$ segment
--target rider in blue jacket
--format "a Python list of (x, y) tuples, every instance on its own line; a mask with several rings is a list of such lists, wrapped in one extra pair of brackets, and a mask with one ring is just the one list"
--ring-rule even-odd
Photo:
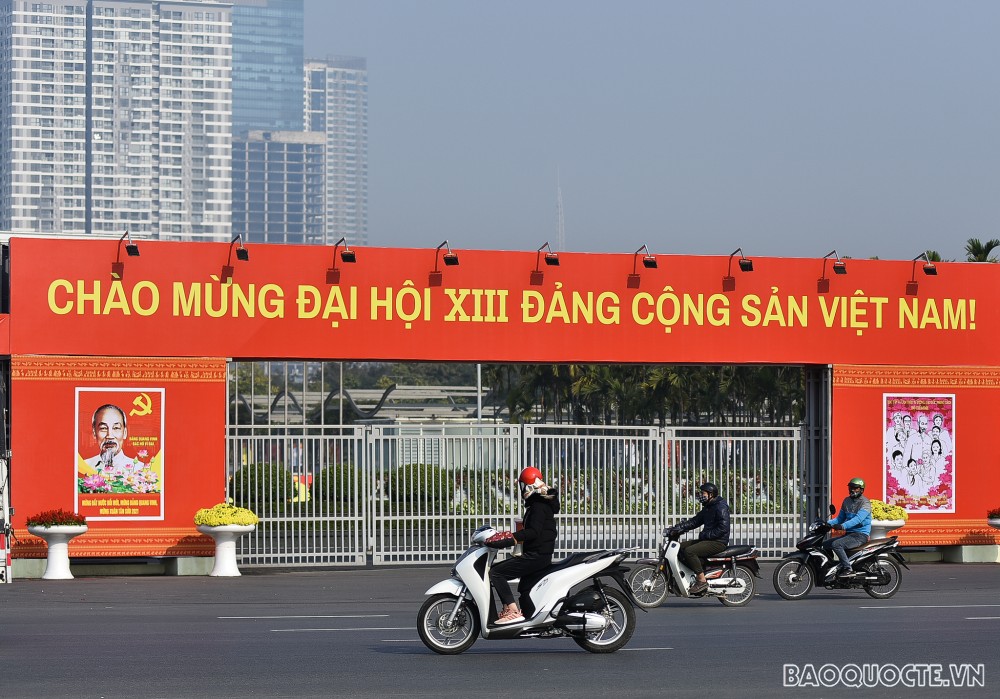
[(836, 554), (840, 562), (838, 576), (845, 577), (851, 576), (854, 572), (845, 549), (860, 547), (868, 542), (871, 529), (872, 511), (870, 500), (864, 496), (865, 482), (859, 478), (852, 478), (848, 485), (850, 495), (844, 499), (838, 516), (827, 521), (834, 530), (843, 530), (845, 535), (824, 541), (823, 546)]

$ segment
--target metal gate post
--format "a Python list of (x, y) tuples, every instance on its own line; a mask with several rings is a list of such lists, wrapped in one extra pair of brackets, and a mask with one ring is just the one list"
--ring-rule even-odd
[(806, 400), (805, 421), (802, 426), (804, 438), (803, 451), (805, 467), (806, 522), (825, 513), (830, 501), (831, 454), (832, 406), (832, 367), (828, 365), (805, 366)]

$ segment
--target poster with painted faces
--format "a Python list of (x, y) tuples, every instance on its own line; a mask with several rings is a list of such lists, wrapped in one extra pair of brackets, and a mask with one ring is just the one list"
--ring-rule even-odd
[(953, 513), (955, 509), (954, 489), (955, 479), (955, 394), (884, 394), (884, 490), (887, 504), (901, 506), (909, 512), (930, 512)]

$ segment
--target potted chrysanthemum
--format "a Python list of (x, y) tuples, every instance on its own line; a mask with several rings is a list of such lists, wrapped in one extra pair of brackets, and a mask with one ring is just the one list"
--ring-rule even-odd
[(235, 543), (238, 538), (254, 530), (259, 519), (251, 510), (226, 503), (220, 503), (210, 508), (199, 509), (194, 518), (194, 522), (198, 531), (212, 537), (215, 542), (215, 561), (210, 576), (240, 576), (235, 553)]
[(889, 505), (882, 500), (871, 499), (872, 510), (871, 539), (887, 537), (890, 532), (903, 527), (908, 519), (908, 514), (905, 509), (899, 506)]
[(987, 513), (987, 524), (991, 527), (998, 529), (1000, 529), (1000, 507), (989, 510)]
[(27, 518), (27, 529), (29, 533), (45, 540), (47, 545), (46, 566), (42, 578), (47, 580), (58, 579), (72, 579), (68, 554), (68, 544), (71, 539), (87, 532), (86, 518), (78, 513), (60, 508), (40, 512)]

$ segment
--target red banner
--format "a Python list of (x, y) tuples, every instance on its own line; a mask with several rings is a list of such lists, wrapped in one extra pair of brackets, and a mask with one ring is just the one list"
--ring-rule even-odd
[(923, 274), (923, 263), (908, 261), (846, 260), (847, 274), (837, 274), (821, 259), (753, 258), (753, 271), (741, 272), (738, 258), (658, 255), (656, 268), (645, 268), (642, 255), (561, 253), (558, 266), (545, 265), (544, 255), (526, 252), (458, 250), (458, 265), (445, 265), (441, 251), (373, 248), (356, 249), (356, 263), (344, 262), (328, 247), (249, 244), (247, 261), (237, 259), (232, 245), (212, 243), (140, 242), (141, 257), (121, 257), (117, 241), (12, 239), (11, 353), (15, 354), (107, 354), (111, 355), (522, 362), (711, 363), (997, 365), (1000, 313), (995, 291), (1000, 280), (1000, 264), (938, 263), (936, 277)]

